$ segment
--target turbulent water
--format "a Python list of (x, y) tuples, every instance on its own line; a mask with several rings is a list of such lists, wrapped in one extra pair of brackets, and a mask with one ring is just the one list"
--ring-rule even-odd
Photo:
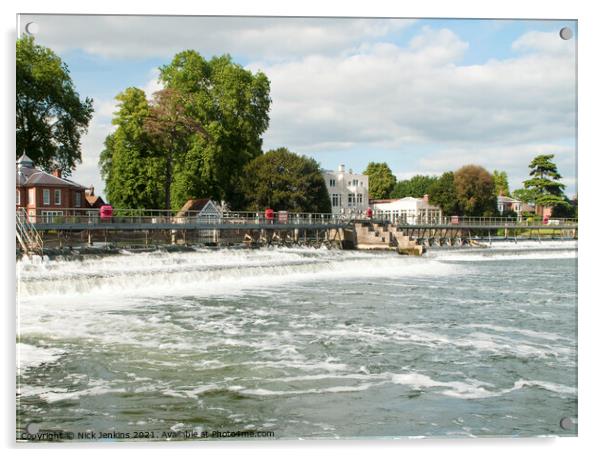
[(125, 253), (113, 256), (18, 262), (17, 424), (19, 432), (32, 423), (45, 430), (112, 432), (163, 439), (171, 433), (228, 431), (271, 432), (275, 438), (320, 437), (487, 436), (576, 435), (576, 426), (564, 431), (558, 424), (563, 417), (577, 418), (577, 247), (575, 242), (496, 243), (491, 249), (432, 251), (420, 259), (389, 253), (350, 252), (321, 249), (201, 250), (187, 253)]

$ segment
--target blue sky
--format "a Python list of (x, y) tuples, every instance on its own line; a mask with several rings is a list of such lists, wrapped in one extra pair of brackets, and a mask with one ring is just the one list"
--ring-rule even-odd
[[(159, 88), (157, 67), (168, 63), (175, 53), (184, 49), (195, 49), (205, 56), (228, 53), (249, 70), (266, 72), (272, 84), (271, 124), (264, 136), (265, 150), (281, 146), (316, 158), (324, 168), (334, 169), (340, 162), (359, 172), (371, 161), (386, 161), (398, 178), (405, 179), (417, 173), (436, 174), (470, 163), (509, 172), (511, 188), (518, 188), (527, 177), (530, 158), (541, 153), (554, 153), (570, 197), (576, 192), (576, 81), (575, 76), (577, 23), (572, 21), (516, 20), (459, 20), (307, 19), (163, 17), (38, 16), (21, 16), (21, 26), (33, 21), (39, 24), (38, 42), (55, 50), (68, 66), (80, 95), (94, 98), (96, 113), (82, 144), (83, 162), (72, 176), (81, 183), (103, 189), (97, 163), (104, 137), (112, 131), (111, 114), (115, 109), (115, 95), (129, 86), (144, 88), (148, 95)], [(569, 41), (560, 40), (558, 31), (568, 25), (576, 35)]]

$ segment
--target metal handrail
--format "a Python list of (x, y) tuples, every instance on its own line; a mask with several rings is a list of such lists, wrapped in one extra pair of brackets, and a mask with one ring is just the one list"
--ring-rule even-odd
[(38, 209), (37, 213), (27, 215), (22, 207), (16, 213), (32, 227), (38, 224), (63, 224), (131, 223), (154, 224), (162, 223), (173, 224), (248, 224), (263, 225), (267, 224), (290, 225), (308, 224), (315, 225), (327, 225), (348, 223), (354, 221), (372, 221), (398, 225), (445, 226), (467, 226), (476, 227), (480, 226), (497, 227), (525, 227), (546, 225), (551, 227), (576, 226), (579, 220), (571, 218), (551, 218), (545, 223), (537, 218), (480, 217), (454, 216), (422, 217), (418, 215), (405, 218), (384, 216), (379, 215), (371, 218), (331, 213), (308, 213), (274, 212), (273, 219), (268, 219), (263, 211), (228, 211), (217, 214), (204, 214), (200, 211), (187, 211), (183, 214), (177, 210), (114, 208), (111, 218), (105, 220), (101, 218), (99, 208), (64, 208), (58, 209), (62, 214), (46, 214), (56, 209)]

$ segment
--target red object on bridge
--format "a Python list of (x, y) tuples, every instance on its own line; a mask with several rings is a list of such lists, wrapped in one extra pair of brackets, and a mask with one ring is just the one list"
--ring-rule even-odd
[(101, 206), (99, 211), (101, 220), (107, 220), (111, 219), (113, 212), (113, 210), (112, 206), (108, 205), (105, 205)]
[(371, 208), (367, 208), (366, 213), (367, 218), (372, 218), (373, 214), (373, 212)]
[(267, 208), (264, 213), (266, 219), (270, 221), (273, 221), (274, 217), (274, 213), (273, 209)]
[(546, 225), (547, 225), (549, 221), (549, 217), (547, 216), (548, 215), (544, 216), (543, 220), (543, 224)]

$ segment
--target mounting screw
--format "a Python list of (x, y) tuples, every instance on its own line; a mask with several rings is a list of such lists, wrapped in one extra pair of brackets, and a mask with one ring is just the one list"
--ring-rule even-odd
[(559, 33), (560, 37), (564, 40), (569, 40), (572, 38), (573, 34), (572, 30), (568, 27), (563, 27), (560, 31)]

